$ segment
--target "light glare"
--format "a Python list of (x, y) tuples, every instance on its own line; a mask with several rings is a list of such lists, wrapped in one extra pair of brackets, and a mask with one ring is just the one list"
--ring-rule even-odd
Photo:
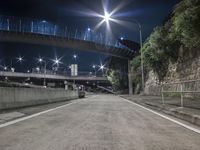
[(105, 13), (103, 17), (104, 19), (104, 21), (108, 23), (111, 19), (111, 14), (109, 14), (109, 13), (105, 11)]

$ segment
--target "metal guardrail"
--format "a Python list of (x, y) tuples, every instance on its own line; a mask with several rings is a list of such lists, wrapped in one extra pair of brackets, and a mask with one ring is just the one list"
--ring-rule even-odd
[(106, 88), (102, 86), (98, 86), (100, 85), (96, 86), (100, 89), (104, 90), (112, 94), (117, 94), (117, 93), (110, 89)]
[(180, 100), (181, 107), (184, 107), (184, 95), (187, 94), (195, 94), (200, 93), (200, 79), (196, 80), (190, 80), (177, 82), (169, 83), (165, 83), (161, 85), (161, 93), (163, 106), (165, 103), (164, 94), (167, 93), (176, 93), (180, 94), (181, 99)]

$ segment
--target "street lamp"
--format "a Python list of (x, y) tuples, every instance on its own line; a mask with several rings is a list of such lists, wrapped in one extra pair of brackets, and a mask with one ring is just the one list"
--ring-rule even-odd
[(92, 67), (94, 70), (94, 74), (96, 77), (96, 65), (92, 65)]
[(6, 65), (4, 68), (5, 72), (7, 69)]
[(53, 68), (55, 64), (57, 66), (53, 69), (54, 71), (55, 74), (57, 70), (58, 71), (59, 64), (61, 64), (60, 60), (62, 59), (60, 57), (58, 60), (57, 56), (56, 58), (52, 60), (54, 62), (53, 66)]
[(88, 32), (92, 31), (91, 30), (91, 28), (87, 28)]
[(111, 14), (109, 14), (109, 13), (105, 11), (104, 14), (103, 18), (106, 23), (108, 23), (111, 19)]
[(16, 61), (22, 63), (24, 61), (23, 57), (20, 56), (16, 58), (11, 58), (10, 67), (11, 72), (14, 72), (15, 70), (15, 68), (13, 66), (13, 59), (14, 59), (18, 60)]
[(101, 64), (99, 67), (99, 70), (103, 70), (102, 71), (104, 77), (104, 72), (105, 66)]
[(40, 58), (38, 58), (38, 62), (40, 63), (44, 62), (44, 78), (43, 85), (46, 86), (46, 69), (47, 63), (44, 59)]
[[(137, 24), (139, 32), (140, 38), (140, 49), (141, 57), (140, 55), (141, 59), (141, 65), (142, 79), (142, 91), (144, 91), (144, 68), (143, 59), (142, 44), (143, 46), (142, 39), (142, 26), (140, 22), (138, 20), (134, 19), (134, 22)], [(116, 20), (112, 18), (112, 13), (109, 14), (109, 13), (105, 11), (104, 14), (104, 16), (100, 16), (103, 18), (102, 22), (106, 22), (108, 25), (110, 20), (111, 21), (117, 22)], [(123, 40), (123, 37), (121, 37), (121, 40)]]
[(92, 68), (95, 69), (96, 67), (97, 66), (93, 65)]
[(57, 66), (61, 63), (60, 60), (61, 59), (55, 58), (53, 61), (55, 66), (56, 64)]
[(39, 73), (40, 69), (39, 67), (36, 67), (37, 72)]
[(102, 64), (100, 67), (101, 70), (104, 70), (104, 66)]
[(77, 58), (77, 55), (75, 54), (74, 53), (73, 57), (76, 61)]
[(21, 62), (20, 63), (23, 61), (23, 57), (19, 56), (17, 59), (17, 62)]

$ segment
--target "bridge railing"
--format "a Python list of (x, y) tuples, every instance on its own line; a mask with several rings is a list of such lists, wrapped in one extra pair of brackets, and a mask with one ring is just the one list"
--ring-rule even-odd
[[(37, 71), (39, 72), (34, 72), (24, 73), (27, 74), (32, 74), (47, 75), (52, 75), (65, 76), (69, 77), (73, 76), (71, 74), (71, 72), (65, 71), (55, 71), (57, 72), (52, 71), (48, 71), (45, 73), (41, 71)], [(78, 72), (77, 76), (84, 77), (105, 77), (105, 76), (104, 74), (99, 72), (99, 73), (90, 72), (82, 71), (83, 72)], [(9, 75), (17, 73), (21, 73), (25, 74), (22, 72), (18, 72), (4, 71), (0, 71), (0, 76), (3, 76), (5, 72), (6, 73), (7, 73), (11, 74)]]
[(102, 34), (103, 33), (98, 33), (88, 28), (84, 30), (72, 29), (68, 28), (66, 25), (58, 24), (60, 25), (44, 20), (42, 20), (27, 18), (7, 16), (0, 15), (0, 30), (18, 32), (33, 33), (47, 35), (62, 37), (67, 38), (71, 38), (76, 39), (89, 41), (97, 43), (104, 45), (107, 45), (116, 47), (120, 48), (124, 48), (129, 49), (118, 42), (118, 39), (107, 39), (106, 37), (106, 33)]

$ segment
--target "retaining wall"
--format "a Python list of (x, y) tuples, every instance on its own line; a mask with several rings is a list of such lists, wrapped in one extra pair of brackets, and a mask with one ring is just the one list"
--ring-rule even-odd
[(50, 103), (61, 101), (64, 101), (78, 98), (78, 92), (76, 91), (65, 90), (59, 89), (50, 89), (32, 88), (14, 88), (4, 87), (0, 87), (0, 110), (2, 109), (6, 109), (22, 107), (36, 105)]

